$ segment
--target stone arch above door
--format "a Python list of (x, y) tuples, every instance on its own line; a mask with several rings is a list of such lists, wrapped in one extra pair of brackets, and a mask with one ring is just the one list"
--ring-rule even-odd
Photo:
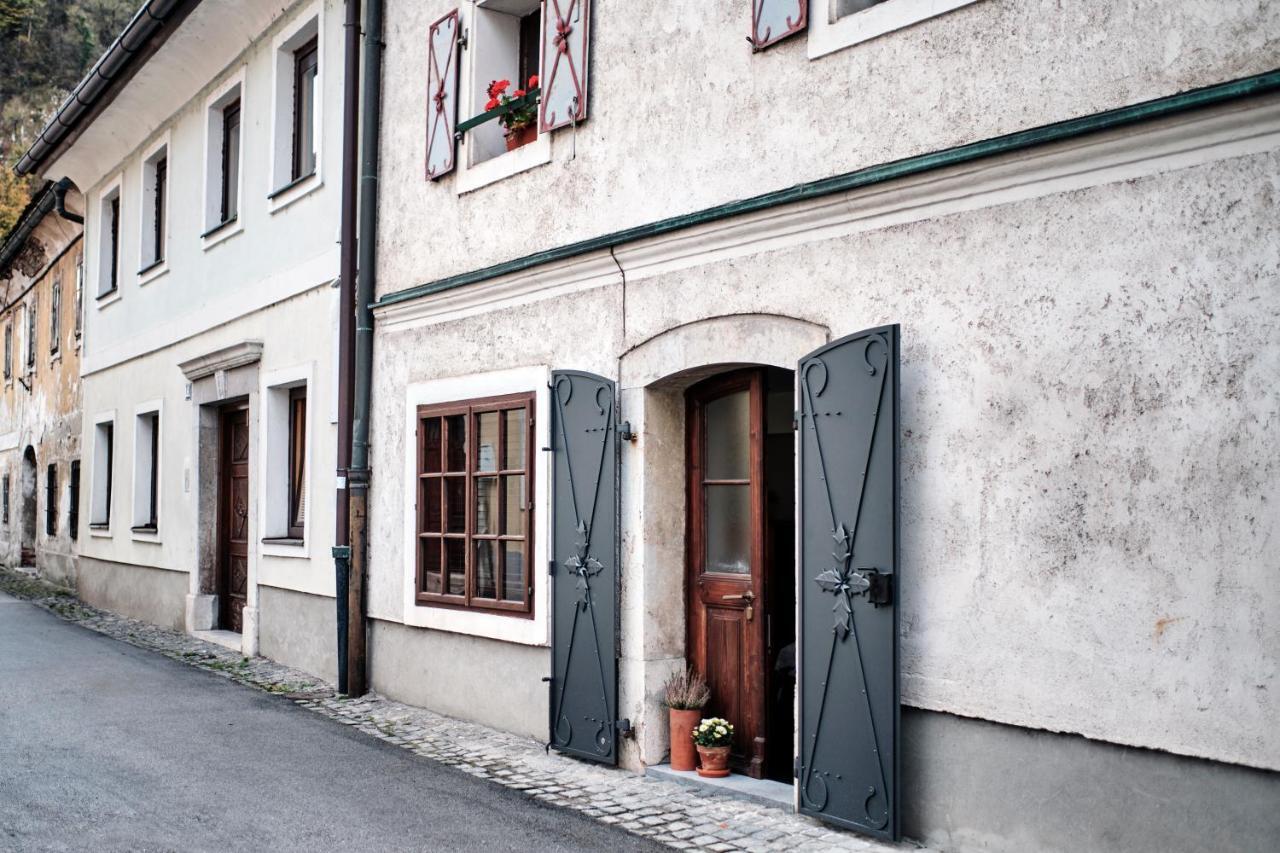
[(623, 390), (653, 386), (681, 390), (706, 376), (736, 365), (768, 365), (792, 369), (800, 356), (825, 344), (830, 340), (830, 330), (826, 326), (798, 318), (775, 314), (752, 313), (727, 315), (702, 319), (667, 329), (632, 347), (621, 355), (619, 367), (620, 386)]

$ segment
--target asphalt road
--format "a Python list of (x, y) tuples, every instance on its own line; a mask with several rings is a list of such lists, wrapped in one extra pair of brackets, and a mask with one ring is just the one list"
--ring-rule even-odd
[(406, 752), (272, 696), (99, 635), (0, 593), (0, 850), (398, 850), (623, 851), (659, 849), (644, 840)]

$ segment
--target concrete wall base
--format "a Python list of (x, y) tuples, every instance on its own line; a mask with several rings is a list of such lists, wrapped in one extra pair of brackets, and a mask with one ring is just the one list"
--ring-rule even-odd
[(82, 556), (79, 565), (77, 592), (81, 599), (92, 606), (182, 632), (185, 628), (186, 598), (189, 587), (189, 577), (187, 573), (137, 565), (113, 562)]
[(1218, 853), (1271, 850), (1280, 834), (1280, 774), (1198, 759), (933, 712), (903, 708), (902, 796), (904, 835), (941, 851), (1059, 851), (1081, 853), (1124, 850), (1128, 853), (1214, 850)]
[(370, 619), (370, 678), (372, 689), (385, 696), (447, 715), (545, 741), (548, 735), (549, 691), (542, 679), (550, 675), (551, 659), (549, 648), (508, 643), (477, 637), (406, 626), (396, 623)]
[(187, 594), (186, 599), (185, 619), (187, 632), (213, 630), (216, 624), (217, 604), (217, 595), (197, 595)]
[[(258, 589), (257, 626), (258, 653), (264, 656), (336, 683), (336, 615), (334, 598), (260, 585)], [(246, 634), (249, 628), (246, 608)]]

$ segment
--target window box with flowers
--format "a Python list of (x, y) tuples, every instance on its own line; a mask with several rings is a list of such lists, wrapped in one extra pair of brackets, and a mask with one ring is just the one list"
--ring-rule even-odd
[(509, 92), (511, 84), (507, 79), (491, 81), (486, 91), (489, 98), (485, 105), (485, 111), (467, 121), (459, 123), (457, 130), (460, 134), (491, 121), (497, 121), (503, 128), (507, 151), (511, 151), (535, 141), (537, 134), (537, 110), (540, 92), (538, 76), (530, 76), (526, 87)]

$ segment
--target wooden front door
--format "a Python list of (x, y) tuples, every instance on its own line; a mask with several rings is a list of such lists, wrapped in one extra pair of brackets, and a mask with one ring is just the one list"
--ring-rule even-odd
[(736, 728), (732, 760), (735, 767), (759, 779), (764, 775), (766, 752), (766, 696), (764, 623), (765, 557), (763, 515), (765, 501), (763, 447), (764, 400), (763, 371), (752, 369), (719, 376), (693, 387), (688, 394), (689, 479), (688, 642), (690, 664), (706, 677), (712, 695), (706, 714), (727, 718)]
[(242, 632), (242, 612), (247, 596), (248, 516), (248, 471), (250, 439), (247, 407), (237, 407), (223, 412), (221, 420), (218, 513), (218, 561), (217, 590), (219, 610), (219, 626), (224, 629)]

